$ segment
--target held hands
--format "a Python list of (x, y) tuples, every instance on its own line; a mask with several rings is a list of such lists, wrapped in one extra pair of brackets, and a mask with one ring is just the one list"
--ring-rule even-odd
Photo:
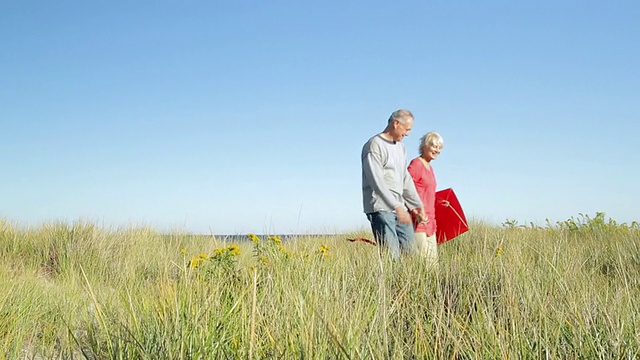
[[(399, 207), (395, 209), (399, 222), (405, 224), (412, 224), (412, 219), (408, 212), (405, 208)], [(428, 222), (428, 218), (424, 212), (424, 209), (420, 208), (412, 209), (411, 212), (416, 219), (416, 223), (423, 224)]]
[(418, 209), (413, 209), (412, 212), (416, 219), (416, 222), (419, 224), (424, 224), (428, 222), (428, 218), (422, 208), (416, 208)]

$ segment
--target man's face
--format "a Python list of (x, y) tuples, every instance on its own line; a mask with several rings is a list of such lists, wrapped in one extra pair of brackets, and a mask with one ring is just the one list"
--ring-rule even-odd
[(409, 119), (403, 124), (398, 120), (394, 120), (394, 131), (392, 135), (395, 142), (396, 141), (402, 141), (402, 139), (406, 136), (408, 136), (412, 128), (413, 124), (413, 119)]

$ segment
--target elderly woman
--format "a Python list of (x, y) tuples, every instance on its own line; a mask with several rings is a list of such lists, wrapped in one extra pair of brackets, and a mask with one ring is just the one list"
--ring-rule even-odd
[(443, 139), (437, 132), (429, 132), (420, 139), (420, 143), (419, 150), (420, 156), (412, 160), (408, 166), (408, 170), (415, 184), (418, 193), (424, 207), (424, 215), (428, 221), (418, 222), (414, 220), (415, 232), (415, 241), (418, 253), (425, 257), (431, 262), (435, 264), (438, 256), (437, 249), (435, 211), (435, 196), (437, 183), (433, 169), (431, 165), (431, 161), (437, 158), (441, 151), (443, 146)]

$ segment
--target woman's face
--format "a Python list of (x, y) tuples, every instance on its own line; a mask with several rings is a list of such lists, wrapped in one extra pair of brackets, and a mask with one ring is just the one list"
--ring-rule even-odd
[(425, 160), (429, 161), (433, 160), (437, 158), (441, 152), (442, 148), (442, 146), (432, 144), (427, 146), (423, 147), (423, 152), (422, 156)]

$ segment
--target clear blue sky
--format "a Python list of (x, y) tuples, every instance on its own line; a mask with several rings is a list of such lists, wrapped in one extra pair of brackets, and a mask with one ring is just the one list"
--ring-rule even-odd
[(220, 234), (335, 232), (369, 227), (362, 212), (360, 150), (367, 138), (382, 130), (391, 111), (408, 108), (416, 117), (413, 132), (405, 141), (411, 157), (416, 156), (419, 136), (437, 130), (446, 140), (442, 155), (434, 162), (439, 188), (454, 188), (468, 217), (499, 224), (507, 220), (542, 223), (600, 211), (620, 222), (640, 221), (639, 159), (640, 155), (640, 1), (565, 1), (274, 1), (5, 1), (0, 4), (0, 218), (26, 225), (85, 219), (106, 226), (151, 226), (158, 229)]

